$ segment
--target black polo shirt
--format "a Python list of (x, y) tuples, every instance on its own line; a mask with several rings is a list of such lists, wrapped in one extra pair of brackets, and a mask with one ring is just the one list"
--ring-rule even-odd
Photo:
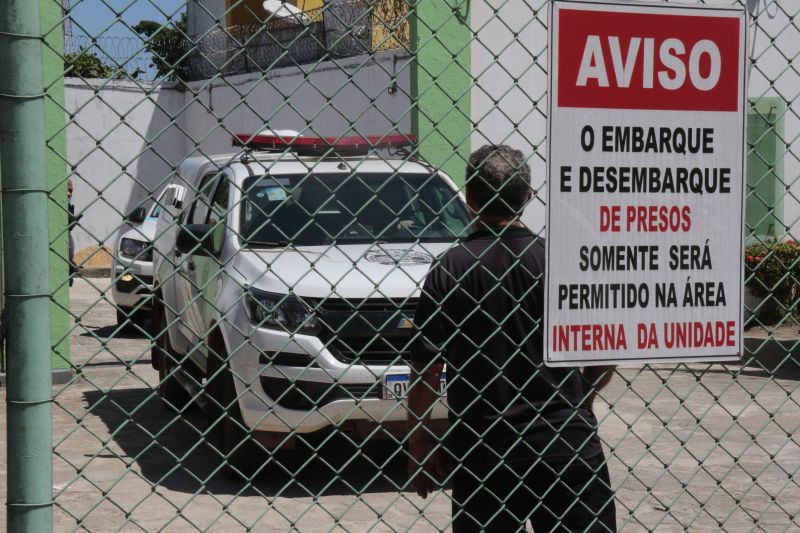
[(442, 362), (447, 364), (447, 393), (451, 424), (447, 447), (456, 460), (492, 464), (500, 458), (508, 462), (528, 461), (543, 456), (552, 459), (580, 456), (591, 457), (602, 451), (596, 432), (597, 421), (585, 403), (588, 387), (579, 369), (546, 367), (543, 363), (542, 319), (543, 315), (545, 252), (544, 241), (524, 227), (476, 231), (465, 242), (444, 255), (426, 278), (414, 321), (419, 331), (411, 356), (412, 361), (421, 363)]

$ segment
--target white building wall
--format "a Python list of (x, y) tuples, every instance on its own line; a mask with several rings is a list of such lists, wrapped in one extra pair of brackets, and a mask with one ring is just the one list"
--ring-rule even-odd
[(209, 82), (195, 82), (190, 86), (196, 94), (187, 93), (186, 128), (191, 138), (196, 140), (195, 152), (214, 153), (231, 151), (231, 133), (253, 132), (265, 129), (293, 129), (307, 135), (334, 136), (349, 134), (370, 135), (411, 132), (410, 71), (407, 54), (399, 51), (387, 51), (370, 58), (362, 56), (323, 63), (275, 70), (264, 79), (260, 75), (246, 74)]
[[(66, 108), (68, 115), (68, 164), (74, 167), (76, 209), (85, 213), (80, 228), (74, 232), (77, 249), (98, 244), (112, 245), (123, 216), (155, 190), (171, 175), (171, 168), (190, 154), (229, 152), (231, 133), (257, 131), (269, 127), (320, 135), (407, 133), (411, 131), (410, 69), (407, 54), (389, 50), (369, 59), (362, 57), (272, 71), (266, 78), (252, 73), (209, 82), (193, 82), (185, 93), (168, 84), (152, 87), (135, 83), (104, 80), (88, 83), (75, 79), (67, 79)], [(473, 28), (478, 37), (472, 42), (472, 66), (475, 82), (472, 92), (472, 117), (477, 125), (472, 137), (473, 148), (488, 142), (505, 142), (528, 154), (536, 188), (542, 198), (533, 200), (524, 218), (535, 230), (543, 228), (546, 137), (547, 2), (543, 0), (476, 0), (472, 6)], [(784, 220), (800, 232), (800, 115), (790, 104), (800, 96), (800, 74), (786, 62), (800, 53), (800, 31), (789, 19), (800, 14), (800, 2), (789, 0), (764, 2), (747, 0), (758, 16), (749, 33), (751, 54), (757, 61), (750, 71), (749, 91), (750, 97), (779, 96), (789, 103), (784, 119), (785, 134), (784, 179), (790, 186), (784, 201)], [(214, 1), (206, 0), (206, 7), (214, 8)]]
[(232, 152), (231, 139), (233, 133), (254, 132), (267, 128), (298, 130), (307, 135), (335, 136), (349, 134), (373, 135), (411, 132), (408, 55), (391, 50), (372, 58), (358, 57), (315, 65), (278, 69), (266, 76), (244, 75), (209, 82), (194, 82), (189, 90), (179, 90), (176, 84), (165, 83), (157, 86), (118, 81), (66, 79), (67, 161), (71, 168), (77, 214), (82, 212), (81, 225), (72, 232), (77, 250), (98, 245), (113, 246), (126, 214), (156, 194), (173, 175), (173, 170), (188, 156)]
[(474, 84), (472, 91), (472, 120), (477, 125), (472, 136), (472, 149), (485, 144), (507, 144), (520, 150), (527, 155), (532, 174), (532, 183), (538, 197), (530, 203), (523, 219), (532, 229), (541, 230), (544, 226), (544, 214), (545, 182), (547, 90), (547, 0), (479, 0), (471, 2), (471, 24), (476, 35), (471, 47)]
[[(472, 119), (478, 125), (472, 136), (473, 149), (487, 142), (509, 144), (529, 155), (534, 185), (542, 201), (533, 200), (523, 219), (535, 229), (544, 228), (544, 190), (546, 150), (547, 28), (548, 0), (474, 0), (471, 6), (472, 29), (477, 34), (471, 45), (473, 74), (475, 81), (472, 91)], [(787, 112), (784, 117), (785, 135), (784, 180), (791, 186), (784, 200), (784, 222), (794, 229), (794, 237), (800, 237), (800, 150), (800, 104), (792, 105), (800, 96), (800, 71), (786, 60), (796, 58), (800, 52), (800, 31), (796, 24), (800, 11), (800, 0), (745, 0), (752, 16), (749, 31), (750, 56), (756, 60), (750, 70), (749, 97), (779, 96), (787, 101)], [(705, 0), (705, 4), (731, 5), (731, 0)]]
[(185, 96), (168, 84), (155, 87), (130, 82), (107, 80), (91, 80), (86, 82), (75, 78), (66, 78), (65, 101), (67, 115), (67, 161), (73, 183), (76, 214), (82, 214), (78, 227), (72, 232), (77, 251), (90, 246), (105, 245), (111, 247), (126, 214), (146, 200), (152, 192), (159, 189), (172, 174), (172, 167), (180, 162), (186, 153), (187, 139), (182, 132), (184, 116), (179, 115)]
[[(796, 66), (800, 51), (800, 28), (796, 25), (800, 14), (800, 0), (765, 1), (761, 0), (748, 0), (753, 12), (759, 14), (756, 21), (751, 20), (749, 36), (750, 57), (755, 59), (749, 70), (749, 93), (750, 98), (769, 97), (779, 97), (786, 101), (786, 112), (783, 118), (785, 133), (778, 146), (778, 150), (786, 150), (783, 160), (783, 178), (788, 187), (783, 199), (784, 209), (784, 224), (789, 227), (793, 238), (800, 239), (800, 71)], [(794, 58), (792, 65), (787, 62)]]

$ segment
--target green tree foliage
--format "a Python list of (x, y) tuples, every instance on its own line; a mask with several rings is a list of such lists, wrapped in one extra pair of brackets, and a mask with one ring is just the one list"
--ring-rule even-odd
[(64, 55), (64, 69), (66, 77), (97, 78), (111, 78), (120, 79), (126, 75), (126, 71), (114, 67), (106, 63), (95, 53), (91, 52), (82, 47), (79, 51)]
[(152, 56), (152, 62), (150, 66), (157, 68), (157, 76), (174, 80), (187, 79), (188, 69), (186, 55), (189, 48), (189, 41), (187, 37), (187, 21), (185, 11), (178, 21), (165, 24), (147, 20), (139, 22), (133, 29), (145, 39), (145, 46)]

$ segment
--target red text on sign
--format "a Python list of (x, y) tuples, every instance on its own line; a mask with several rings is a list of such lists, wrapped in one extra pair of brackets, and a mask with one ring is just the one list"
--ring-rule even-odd
[(736, 321), (726, 321), (702, 322), (696, 321), (694, 322), (673, 322), (664, 324), (664, 347), (670, 349), (700, 347), (731, 347), (736, 345)]
[(553, 326), (553, 342), (552, 351), (596, 351), (623, 350), (627, 349), (627, 343), (624, 326), (620, 324), (572, 324)]
[(626, 206), (626, 231), (631, 232), (676, 232), (680, 231), (687, 232), (691, 229), (691, 208), (685, 205), (681, 206), (649, 205), (651, 206)]
[(721, 17), (590, 11), (562, 8), (559, 12), (558, 33), (558, 105), (564, 107), (725, 111), (738, 110), (740, 75), (739, 41), (741, 20), (737, 17)]
[(599, 209), (599, 228), (601, 232), (607, 232), (616, 233), (621, 231), (645, 233), (660, 232), (687, 232), (691, 230), (691, 207), (686, 205), (680, 206), (653, 205), (645, 206), (624, 206), (624, 221), (622, 220), (623, 206), (615, 205), (601, 205)]

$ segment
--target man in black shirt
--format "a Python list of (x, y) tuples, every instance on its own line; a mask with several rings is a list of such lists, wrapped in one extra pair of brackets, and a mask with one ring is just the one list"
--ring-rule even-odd
[[(409, 394), (409, 472), (414, 490), (423, 498), (435, 488), (434, 476), (444, 476), (446, 463), (453, 466), (453, 530), (457, 533), (468, 531), (518, 531), (529, 519), (536, 531), (615, 531), (614, 499), (591, 405), (595, 393), (609, 381), (612, 367), (552, 368), (543, 365), (544, 241), (522, 225), (518, 218), (532, 195), (529, 169), (520, 151), (502, 145), (482, 147), (470, 156), (467, 171), (466, 200), (476, 218), (474, 231), (464, 243), (445, 254), (426, 278), (414, 322), (420, 331), (411, 354), (412, 384)], [(442, 365), (447, 364), (447, 394), (451, 425), (443, 452), (429, 426), (431, 409), (437, 398)]]

